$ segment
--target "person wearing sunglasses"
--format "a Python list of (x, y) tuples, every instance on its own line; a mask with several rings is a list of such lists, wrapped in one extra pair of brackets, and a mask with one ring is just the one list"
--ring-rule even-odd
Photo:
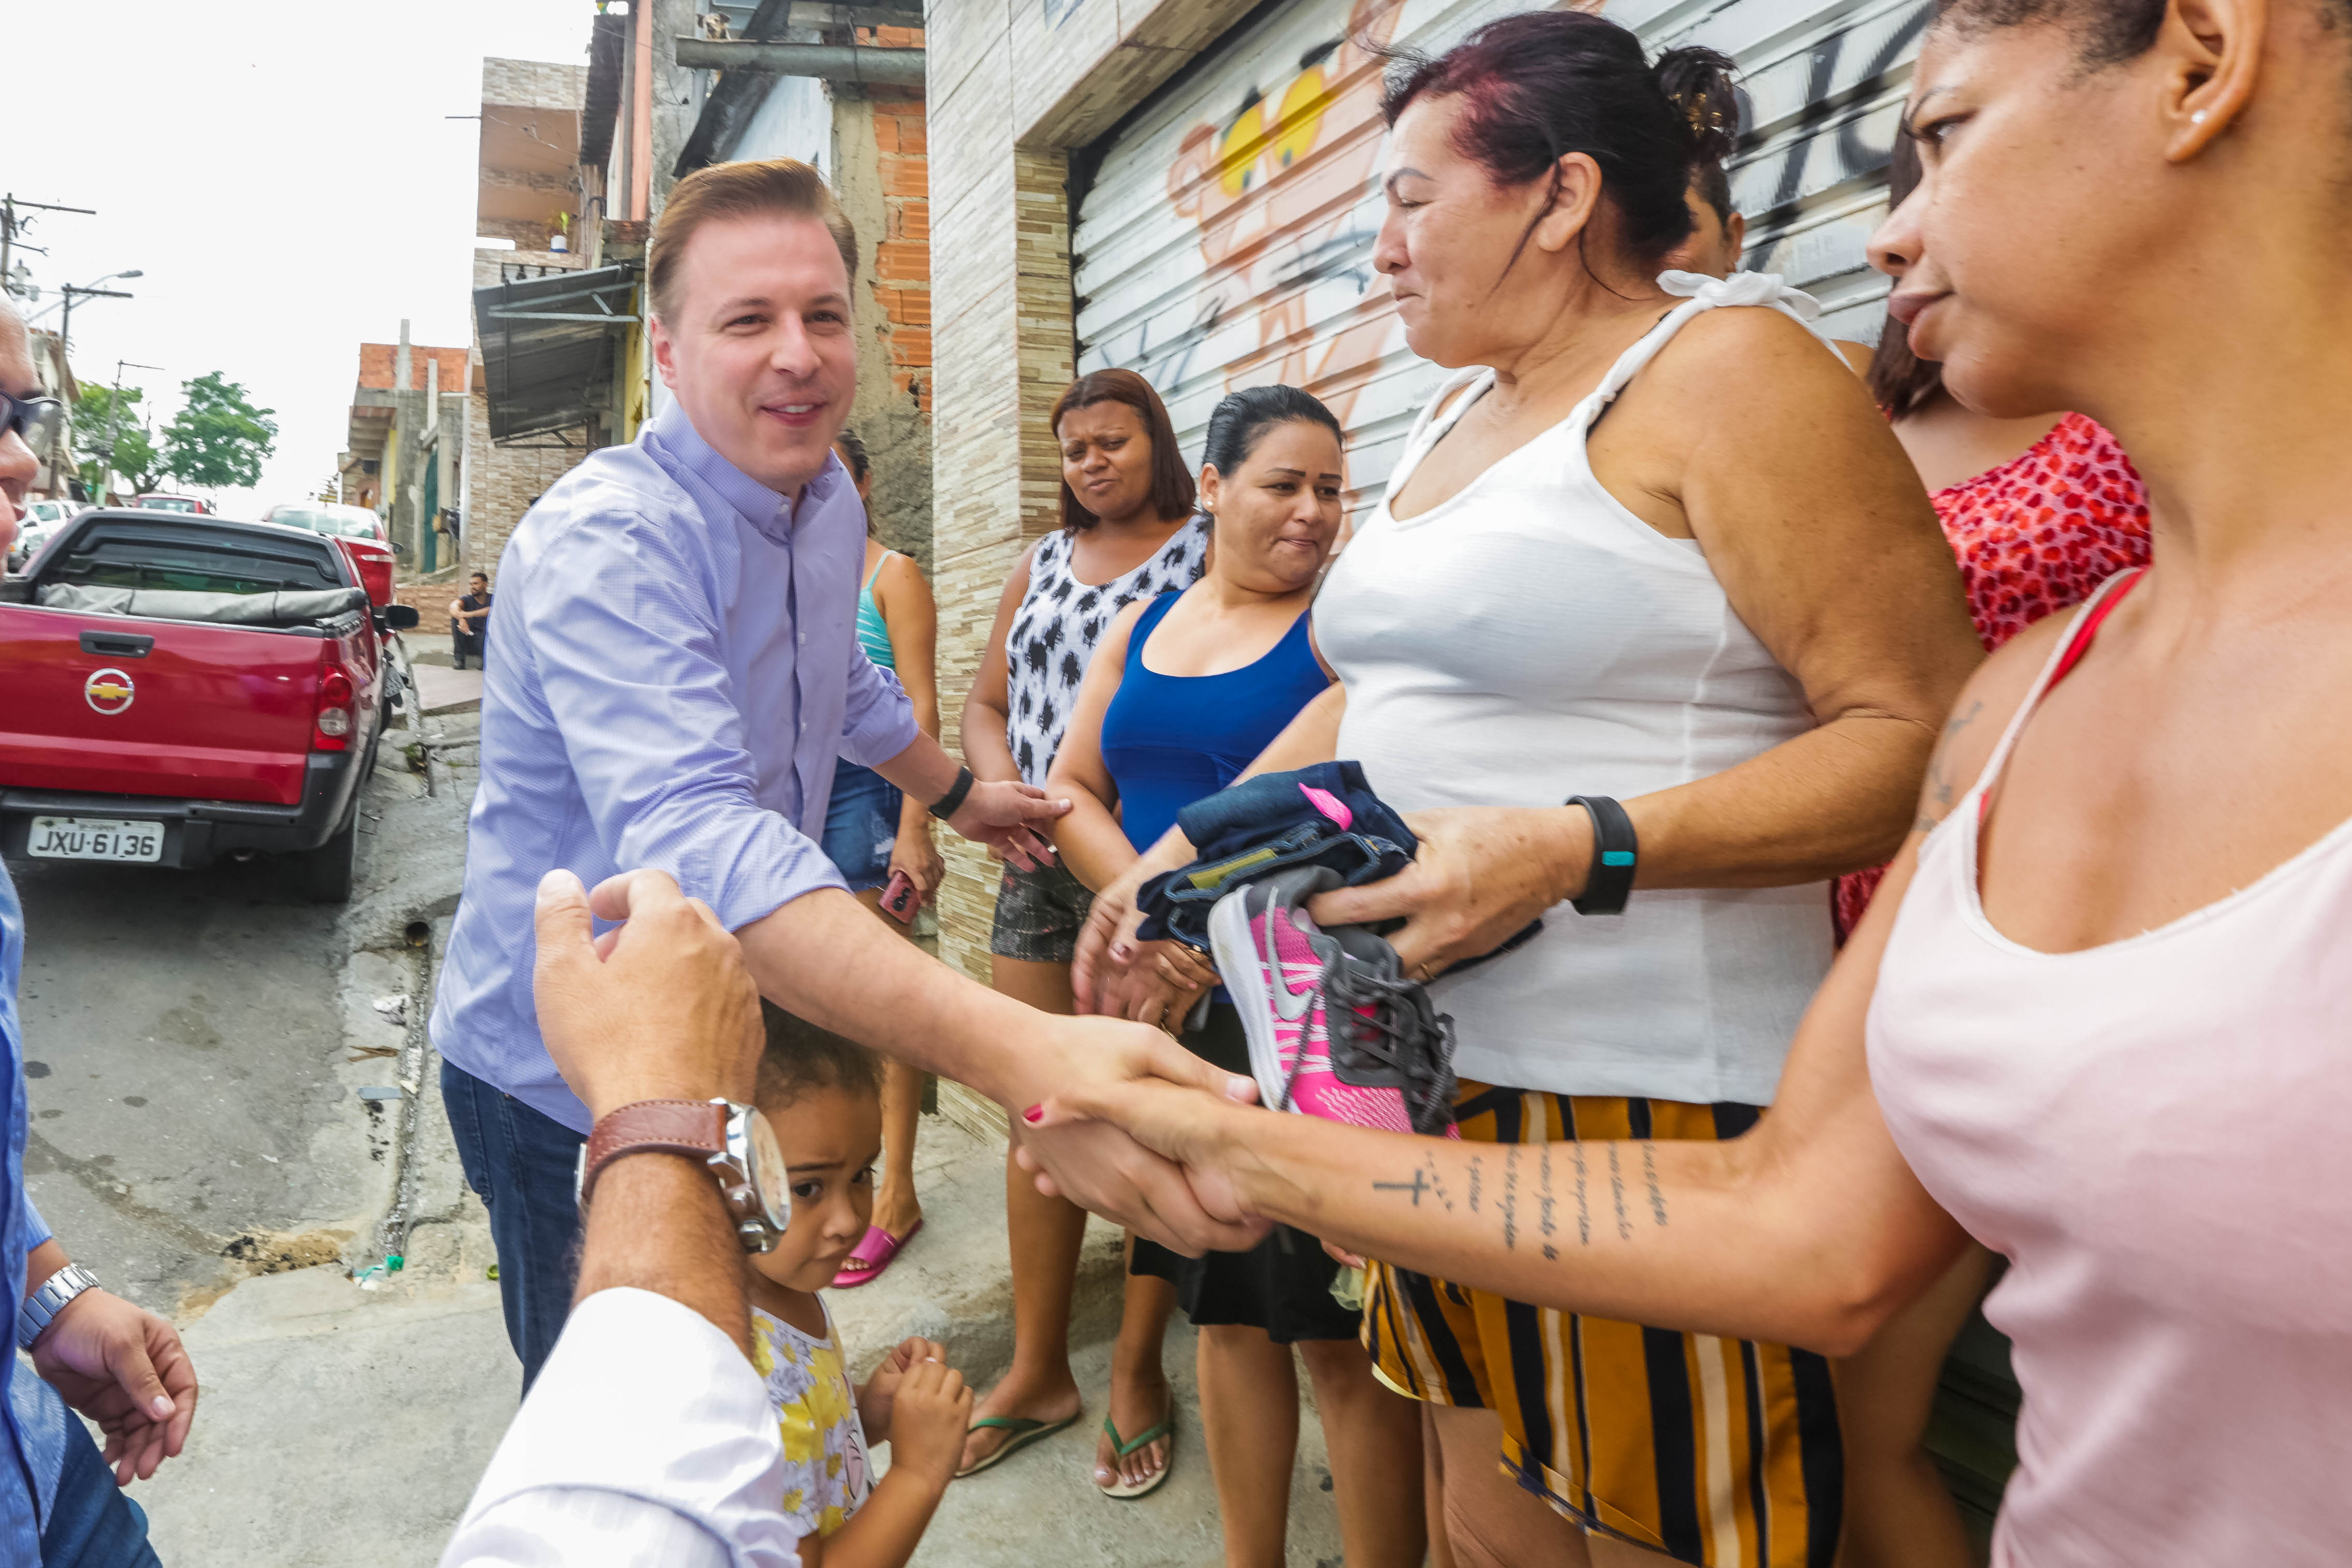
[[(0, 389), (0, 437), (16, 436), (32, 458), (36, 468), (47, 461), (47, 455), (52, 453), (64, 419), (65, 405), (57, 398), (38, 395), (37, 386), (31, 396)], [(21, 521), (23, 489), (29, 489), (29, 477), (20, 488), (11, 491), (12, 506), (16, 515), (11, 521)], [(19, 322), (16, 335), (27, 336)], [(24, 356), (30, 366), (29, 347)]]
[[(33, 1377), (13, 1354), (0, 1355), (0, 1562), (62, 1562), (135, 1568), (156, 1564), (143, 1511), (121, 1489), (182, 1451), (195, 1408), (198, 1384), (176, 1330), (161, 1317), (102, 1289), (87, 1269), (70, 1260), (29, 1199), (23, 1176), (28, 1109), (16, 994), (26, 940), (22, 911), (13, 883), (0, 867), (0, 1290), (15, 1318), (16, 1345), (31, 1352)], [(51, 452), (64, 413), (60, 402), (39, 395), (27, 330), (13, 305), (0, 300), (0, 555), (12, 546), (42, 454)], [(68, 1405), (97, 1424), (107, 1439), (102, 1452)]]

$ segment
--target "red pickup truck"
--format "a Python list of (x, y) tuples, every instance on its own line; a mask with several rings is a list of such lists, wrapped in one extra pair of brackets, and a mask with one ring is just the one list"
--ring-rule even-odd
[(0, 688), (10, 695), (0, 721), (0, 853), (18, 857), (138, 862), (191, 868), (256, 852), (299, 855), (304, 890), (317, 901), (341, 902), (351, 894), (358, 800), (389, 705), (388, 636), (416, 624), (413, 608), (373, 604), (356, 563), (332, 538), (198, 514), (118, 509), (87, 511), (54, 533), (19, 575), (0, 584)]

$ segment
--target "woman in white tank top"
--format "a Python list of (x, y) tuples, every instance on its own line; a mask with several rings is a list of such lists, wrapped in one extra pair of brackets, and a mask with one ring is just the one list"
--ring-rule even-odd
[[(1591, 14), (1553, 11), (1497, 22), (1391, 90), (1390, 216), (1375, 249), (1414, 351), (1456, 371), (1409, 437), (1385, 500), (1341, 555), (1313, 613), (1318, 647), (1341, 680), (1263, 756), (1261, 770), (1347, 757), (1423, 837), (1422, 863), (1395, 879), (1319, 900), (1318, 919), (1414, 918), (1394, 940), (1408, 966), (1442, 968), (1509, 937), (1428, 904), (1461, 850), (1462, 811), (1541, 809), (1544, 833), (1524, 836), (1505, 882), (1549, 881), (1534, 940), (1431, 988), (1454, 1025), (1465, 1141), (1525, 1144), (1627, 1131), (1710, 1140), (1740, 1131), (1772, 1097), (1788, 1038), (1832, 957), (1828, 879), (1899, 846), (1939, 715), (1979, 658), (1951, 555), (1901, 451), (1845, 363), (1810, 326), (1814, 302), (1766, 276), (1659, 275), (1659, 258), (1687, 237), (1692, 160), (1723, 153), (1738, 113), (1726, 59), (1704, 50), (1675, 51), (1653, 69), (1628, 31)], [(1836, 1423), (1827, 1366), (1777, 1347), (1745, 1347), (1757, 1375), (1631, 1399), (1648, 1376), (1642, 1330), (1537, 1321), (1507, 1299), (1457, 1291), (1459, 1311), (1377, 1261), (1369, 1273), (1367, 1331), (1385, 1378), (1431, 1405), (1466, 1563), (1548, 1561), (1583, 1552), (1580, 1524), (1709, 1564), (1763, 1531), (1765, 1562), (1824, 1567), (1837, 1538)], [(1579, 795), (1622, 802), (1639, 846), (1622, 912), (1577, 910), (1598, 846)], [(1717, 1478), (1678, 1465), (1708, 1425), (1674, 1405), (1741, 1429)], [(1685, 1528), (1722, 1491), (1715, 1532)], [(1766, 1492), (1785, 1500), (1775, 1521), (1751, 1505)]]
[[(1899, 279), (1891, 313), (1964, 404), (1993, 417), (2071, 406), (2115, 431), (2148, 482), (2154, 566), (2005, 644), (1961, 694), (1921, 797), (1918, 826), (1800, 1028), (1771, 1116), (1736, 1144), (1614, 1143), (1507, 1161), (1520, 1201), (1470, 1206), (1475, 1145), (1382, 1138), (1168, 1089), (1082, 1097), (1175, 1158), (1234, 1209), (1568, 1313), (1594, 1311), (1849, 1350), (1939, 1274), (1970, 1235), (2011, 1260), (1986, 1315), (2011, 1337), (2024, 1407), (1993, 1561), (2003, 1568), (2334, 1567), (2352, 1561), (2343, 1469), (2352, 1441), (2352, 465), (2340, 418), (2352, 403), (2352, 304), (2337, 248), (2352, 144), (2352, 37), (2342, 0), (2024, 11), (1984, 0), (1953, 0), (1922, 43), (1906, 111), (1927, 177), (1874, 239), (1874, 259)], [(1489, 902), (1497, 926), (1546, 901), (1532, 877)], [(1526, 1194), (1570, 1223), (1530, 1232)], [(1494, 854), (1460, 862), (1504, 881), (1512, 862)], [(1510, 822), (1491, 813), (1479, 841), (1500, 842)]]

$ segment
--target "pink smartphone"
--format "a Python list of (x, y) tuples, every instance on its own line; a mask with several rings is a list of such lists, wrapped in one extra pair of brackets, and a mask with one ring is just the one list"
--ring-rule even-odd
[(901, 922), (911, 923), (920, 905), (919, 891), (908, 875), (902, 870), (894, 872), (882, 895), (881, 908)]

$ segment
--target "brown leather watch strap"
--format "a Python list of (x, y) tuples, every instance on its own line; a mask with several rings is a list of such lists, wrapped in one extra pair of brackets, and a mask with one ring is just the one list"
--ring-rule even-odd
[(583, 1210), (588, 1205), (601, 1169), (617, 1157), (639, 1152), (676, 1152), (706, 1158), (723, 1152), (728, 1109), (723, 1101), (674, 1100), (634, 1102), (608, 1113), (595, 1123), (585, 1147), (579, 1196)]

